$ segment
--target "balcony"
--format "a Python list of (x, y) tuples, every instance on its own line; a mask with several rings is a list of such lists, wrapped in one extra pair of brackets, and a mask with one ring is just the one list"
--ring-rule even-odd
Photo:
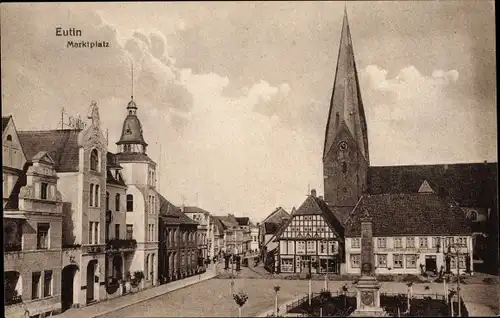
[(107, 241), (106, 248), (108, 252), (119, 251), (132, 251), (136, 249), (137, 247), (137, 241), (134, 239), (111, 239)]

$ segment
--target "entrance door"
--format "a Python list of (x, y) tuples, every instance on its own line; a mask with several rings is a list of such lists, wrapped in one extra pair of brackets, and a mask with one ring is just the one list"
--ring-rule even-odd
[(428, 272), (433, 272), (437, 271), (436, 256), (434, 255), (426, 255), (425, 258), (425, 271)]
[(72, 307), (73, 303), (74, 295), (74, 288), (73, 290), (75, 276), (78, 269), (76, 265), (68, 265), (62, 270), (61, 281), (61, 298), (62, 312)]
[(87, 293), (86, 295), (87, 303), (94, 301), (95, 297), (94, 292), (94, 288), (95, 282), (94, 284), (95, 277), (95, 273), (96, 261), (90, 261), (87, 267), (86, 291)]

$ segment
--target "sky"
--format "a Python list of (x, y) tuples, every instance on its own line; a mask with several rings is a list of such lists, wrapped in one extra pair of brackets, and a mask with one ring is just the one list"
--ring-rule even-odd
[[(1, 47), (2, 111), (4, 116), (11, 114), (18, 130), (56, 129), (60, 124), (61, 108), (71, 115), (86, 118), (91, 100), (99, 104), (102, 128), (109, 131), (109, 151), (115, 152), (132, 89), (132, 64), (134, 69), (133, 92), (150, 157), (158, 163), (158, 190), (174, 204), (197, 205), (216, 215), (248, 216), (257, 223), (280, 205), (289, 211), (304, 201), (309, 188), (315, 188), (320, 196), (323, 192), (322, 157), (325, 130), (336, 65), (344, 8), (346, 4), (368, 127), (371, 166), (479, 162), (497, 160), (495, 28), (493, 1), (367, 2), (284, 2), (73, 3), (1, 4)], [(110, 47), (92, 49), (67, 47), (67, 40), (106, 41)], [(56, 37), (56, 27), (81, 29), (82, 37)]]

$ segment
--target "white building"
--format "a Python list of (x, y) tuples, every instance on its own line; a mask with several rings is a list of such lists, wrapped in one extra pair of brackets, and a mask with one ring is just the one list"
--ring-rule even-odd
[(143, 272), (144, 278), (141, 283), (142, 288), (158, 285), (158, 220), (159, 210), (158, 197), (156, 189), (156, 163), (146, 155), (147, 145), (143, 137), (142, 126), (137, 116), (137, 106), (133, 99), (127, 105), (127, 115), (124, 121), (120, 139), (117, 143), (118, 149), (115, 157), (118, 164), (123, 167), (122, 174), (127, 187), (126, 198), (119, 198), (125, 202), (126, 210), (126, 237), (135, 239), (137, 243), (135, 254), (128, 267), (132, 276), (137, 272)]
[[(446, 260), (449, 256), (449, 270), (456, 273), (458, 264), (461, 272), (473, 271), (472, 260), (473, 256), (472, 233), (469, 222), (461, 209), (452, 199), (439, 196), (430, 191), (411, 194), (388, 194), (363, 196), (348, 219), (345, 232), (346, 242), (346, 266), (348, 274), (360, 274), (361, 232), (359, 217), (367, 212), (373, 218), (373, 245), (375, 257), (376, 274), (419, 274), (423, 272), (437, 272), (448, 269)], [(451, 244), (459, 244), (463, 247), (458, 248), (459, 258), (457, 263), (455, 248), (448, 249)]]
[(250, 230), (250, 234), (251, 240), (250, 245), (250, 249), (252, 252), (257, 251), (258, 254), (259, 248), (259, 227), (254, 225), (251, 225)]

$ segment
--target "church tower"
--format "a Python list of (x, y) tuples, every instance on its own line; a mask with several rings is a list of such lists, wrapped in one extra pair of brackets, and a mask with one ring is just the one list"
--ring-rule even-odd
[(367, 187), (367, 173), (369, 165), (369, 158), (368, 141), (366, 120), (362, 101), (347, 14), (345, 10), (340, 42), (336, 73), (326, 129), (323, 158), (324, 192), (325, 200), (337, 216), (344, 222)]

